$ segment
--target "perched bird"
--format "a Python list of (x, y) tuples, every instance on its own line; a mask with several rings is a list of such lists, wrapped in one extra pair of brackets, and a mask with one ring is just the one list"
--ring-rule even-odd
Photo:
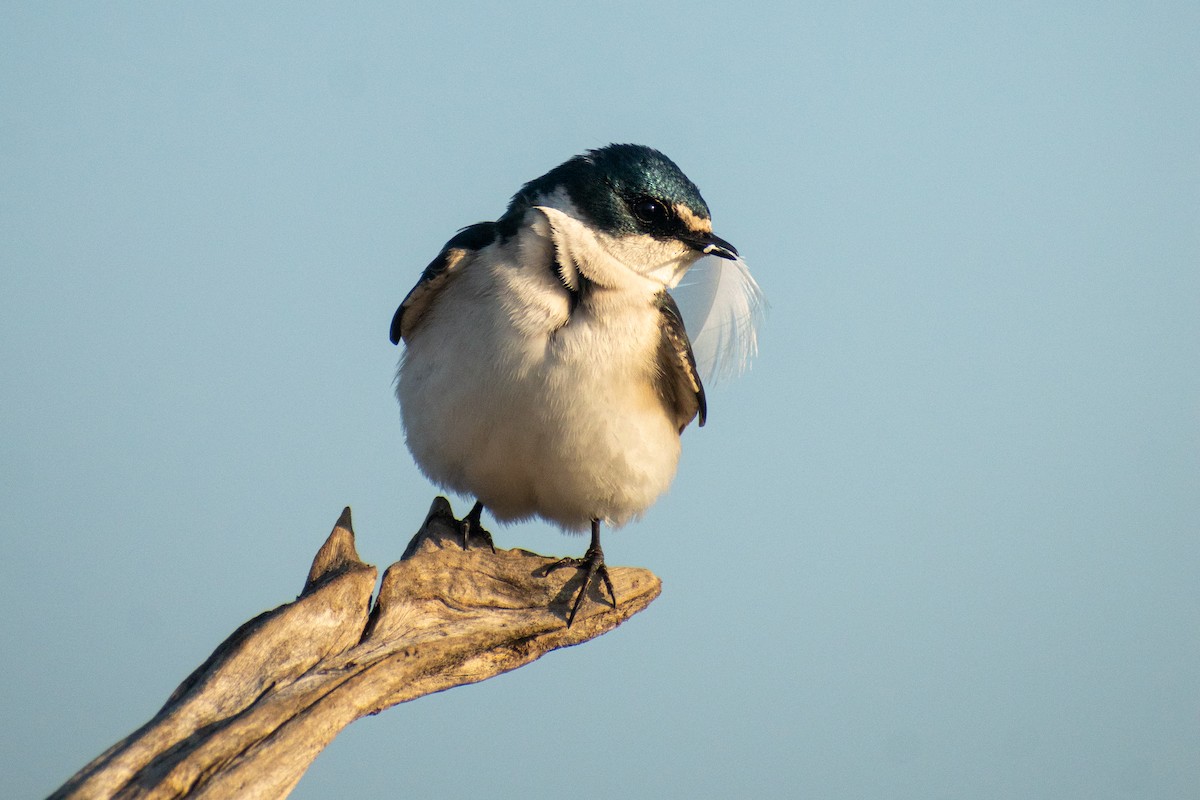
[[(521, 187), (498, 220), (470, 225), (450, 239), (400, 305), (391, 323), (390, 341), (406, 343), (395, 382), (408, 447), (423, 474), (442, 487), (478, 500), (461, 525), (464, 548), (473, 534), (490, 540), (479, 519), (485, 506), (501, 522), (538, 516), (570, 531), (590, 529), (592, 541), (583, 558), (557, 562), (586, 571), (566, 624), (571, 625), (593, 581), (600, 579), (617, 606), (600, 543), (600, 523), (620, 526), (643, 513), (668, 488), (676, 473), (682, 431), (695, 419), (706, 422), (705, 393), (679, 309), (669, 292), (696, 261), (707, 254), (741, 263), (733, 246), (713, 233), (709, 209), (695, 185), (662, 153), (641, 145), (614, 144), (574, 157)], [(759, 290), (745, 271), (752, 293)]]

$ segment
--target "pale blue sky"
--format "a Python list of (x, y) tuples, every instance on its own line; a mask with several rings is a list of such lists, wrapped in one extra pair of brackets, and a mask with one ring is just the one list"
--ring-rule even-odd
[[(390, 316), (423, 267), (458, 226), (497, 216), (518, 186), (580, 150), (618, 140), (650, 144), (670, 154), (704, 191), (719, 234), (740, 248), (772, 302), (759, 360), (746, 378), (709, 390), (709, 426), (688, 431), (675, 488), (642, 521), (604, 539), (610, 563), (648, 566), (665, 580), (662, 598), (613, 634), (488, 682), (417, 701), (353, 725), (316, 762), (294, 796), (963, 798), (1186, 798), (1200, 785), (1200, 31), (1197, 4), (627, 4), (595, 7), (510, 2), (402, 8), (400, 4), (3, 4), (0, 15), (0, 526), (6, 561), (0, 629), (0, 796), (39, 797), (152, 715), (182, 678), (245, 618), (292, 598), (342, 506), (352, 505), (362, 556), (381, 567), (398, 558), (435, 493), (406, 454), (390, 384), (398, 351), (386, 341)], [(495, 529), (498, 545), (577, 555), (586, 543), (537, 523)]]

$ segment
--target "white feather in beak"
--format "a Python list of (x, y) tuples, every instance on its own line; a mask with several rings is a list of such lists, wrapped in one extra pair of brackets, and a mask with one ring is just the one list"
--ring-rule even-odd
[(707, 383), (735, 377), (745, 372), (758, 351), (757, 332), (764, 319), (768, 305), (764, 294), (741, 258), (733, 260), (707, 255), (692, 266), (684, 280), (671, 292), (681, 309), (702, 380)]

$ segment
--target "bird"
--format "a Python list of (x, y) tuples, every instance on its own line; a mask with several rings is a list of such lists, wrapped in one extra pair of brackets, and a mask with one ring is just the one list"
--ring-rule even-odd
[(501, 523), (539, 517), (569, 532), (590, 531), (590, 545), (582, 558), (562, 558), (546, 570), (574, 566), (584, 576), (565, 623), (571, 627), (593, 583), (602, 583), (614, 608), (618, 605), (600, 543), (601, 526), (619, 527), (641, 516), (670, 486), (677, 471), (683, 431), (696, 419), (702, 427), (708, 418), (705, 391), (682, 315), (670, 292), (694, 263), (706, 255), (741, 263), (735, 246), (713, 233), (710, 210), (697, 187), (668, 156), (643, 144), (610, 144), (575, 156), (521, 186), (499, 218), (462, 227), (428, 265), (392, 317), (390, 342), (404, 345), (394, 382), (407, 446), (422, 473), (440, 487), (476, 500), (460, 524), (464, 550), (474, 535), (493, 545), (480, 520), (484, 508)]

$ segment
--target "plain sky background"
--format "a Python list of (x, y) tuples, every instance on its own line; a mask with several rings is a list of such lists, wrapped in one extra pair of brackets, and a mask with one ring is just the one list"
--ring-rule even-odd
[[(421, 270), (458, 227), (498, 215), (519, 185), (585, 148), (626, 140), (662, 148), (703, 190), (719, 233), (739, 247), (773, 304), (750, 375), (709, 391), (709, 426), (688, 429), (675, 487), (643, 520), (604, 539), (609, 562), (649, 567), (664, 579), (662, 598), (612, 634), (489, 681), (419, 700), (350, 726), (317, 760), (294, 797), (435, 797), (1196, 798), (1200, 784), (1200, 4), (1186, 3), (702, 3), (553, 4), (508, 1), (486, 4), (4, 4), (0, 11), (0, 494), (4, 561), (0, 615), (0, 796), (40, 797), (154, 714), (176, 685), (245, 619), (292, 598), (344, 504), (352, 506), (361, 555), (381, 568), (399, 557), (435, 494), (406, 453), (391, 384), (398, 351), (386, 340), (391, 315)], [(586, 542), (536, 523), (494, 528), (500, 546), (579, 555)]]

